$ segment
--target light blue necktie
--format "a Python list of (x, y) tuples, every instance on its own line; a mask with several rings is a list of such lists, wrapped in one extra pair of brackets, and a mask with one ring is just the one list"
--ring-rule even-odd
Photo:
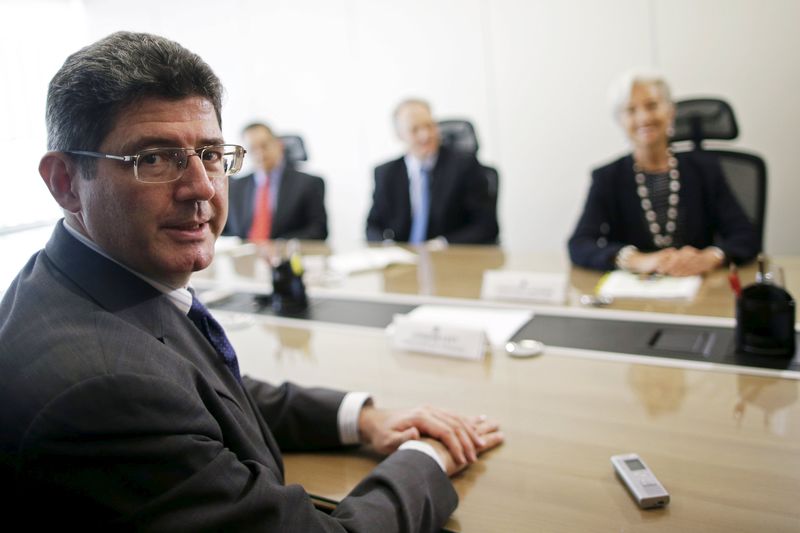
[(413, 215), (412, 223), (409, 240), (409, 244), (420, 244), (426, 240), (429, 214), (429, 170), (424, 167), (420, 167), (420, 187), (419, 204), (416, 211)]

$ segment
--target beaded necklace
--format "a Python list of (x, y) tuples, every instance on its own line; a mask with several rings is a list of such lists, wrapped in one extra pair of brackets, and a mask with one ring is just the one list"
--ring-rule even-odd
[(669, 149), (667, 150), (669, 185), (669, 191), (667, 215), (667, 220), (663, 228), (657, 221), (657, 217), (650, 197), (650, 192), (646, 184), (646, 176), (641, 166), (634, 160), (633, 168), (637, 187), (637, 193), (640, 199), (640, 203), (651, 234), (656, 247), (661, 248), (672, 246), (674, 242), (674, 234), (677, 227), (678, 207), (680, 199), (679, 193), (681, 186), (677, 160)]

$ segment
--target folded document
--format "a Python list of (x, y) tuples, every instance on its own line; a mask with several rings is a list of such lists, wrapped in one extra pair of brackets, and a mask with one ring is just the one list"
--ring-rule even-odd
[(347, 275), (352, 273), (370, 270), (380, 270), (385, 268), (391, 264), (414, 264), (418, 261), (416, 254), (396, 246), (384, 247), (369, 248), (352, 252), (335, 254), (328, 259), (328, 264), (331, 270)]
[(607, 273), (600, 281), (596, 292), (600, 296), (615, 298), (646, 299), (693, 299), (697, 293), (702, 282), (701, 276), (680, 277), (640, 275), (620, 270)]

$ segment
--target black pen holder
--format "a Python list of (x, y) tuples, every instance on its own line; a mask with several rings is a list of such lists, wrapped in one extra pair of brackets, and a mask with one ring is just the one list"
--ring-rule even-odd
[(273, 293), (271, 297), (271, 303), (274, 311), (278, 313), (287, 313), (291, 314), (301, 312), (308, 308), (308, 302), (305, 287), (301, 275), (295, 274), (289, 260), (285, 260), (272, 269), (272, 275)]
[(786, 290), (770, 283), (757, 283), (745, 287), (736, 302), (736, 349), (738, 353), (758, 355), (792, 357), (795, 353), (795, 301)]

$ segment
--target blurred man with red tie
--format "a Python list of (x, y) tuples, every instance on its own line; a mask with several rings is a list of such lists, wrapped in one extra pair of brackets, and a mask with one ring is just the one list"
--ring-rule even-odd
[(249, 155), (255, 162), (255, 172), (238, 179), (231, 180), (229, 187), (229, 217), (223, 234), (236, 236), (253, 241), (276, 239), (289, 239), (324, 240), (327, 236), (327, 217), (324, 202), (325, 187), (322, 179), (299, 171), (285, 158), (283, 142), (274, 135), (270, 127), (262, 123), (253, 123), (245, 128), (243, 134)]

